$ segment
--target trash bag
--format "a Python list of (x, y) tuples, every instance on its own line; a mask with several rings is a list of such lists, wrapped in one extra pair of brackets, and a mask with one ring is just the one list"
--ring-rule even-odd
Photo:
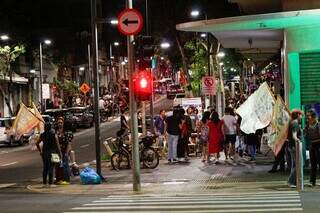
[(81, 183), (86, 185), (87, 184), (101, 184), (101, 179), (99, 175), (91, 168), (89, 167), (85, 167), (80, 173), (80, 175)]

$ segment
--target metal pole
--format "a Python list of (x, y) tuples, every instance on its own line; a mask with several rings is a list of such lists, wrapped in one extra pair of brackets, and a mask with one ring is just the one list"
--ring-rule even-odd
[(40, 63), (40, 75), (39, 79), (40, 93), (40, 100), (41, 108), (41, 112), (44, 112), (43, 96), (42, 87), (42, 83), (43, 69), (42, 48), (42, 43), (41, 41), (39, 47), (40, 55), (40, 59), (39, 57)]
[(142, 115), (142, 132), (143, 136), (146, 136), (147, 131), (146, 130), (146, 102), (144, 101), (142, 101), (142, 113), (141, 111)]
[(90, 86), (92, 87), (92, 80), (91, 82), (92, 77), (91, 62), (91, 48), (89, 43), (88, 45), (88, 75), (87, 73), (88, 78), (89, 79), (87, 79)]
[(149, 30), (149, 19), (148, 4), (148, 0), (146, 0), (145, 4), (146, 14), (146, 33), (148, 37), (150, 33)]
[[(134, 97), (133, 84), (133, 74), (135, 69), (134, 54), (134, 48), (133, 46), (134, 36), (127, 36), (128, 59), (129, 83), (129, 90), (130, 106), (131, 128), (131, 138), (132, 148), (133, 170), (133, 190), (136, 191), (141, 191), (140, 165), (139, 148), (138, 140), (137, 115), (137, 108), (136, 101)], [(132, 0), (127, 0), (127, 8), (132, 8)]]
[[(154, 96), (153, 91), (152, 92), (150, 99), (150, 110), (151, 126), (150, 124), (151, 128), (151, 132), (154, 133), (154, 121), (153, 123), (154, 115)], [(146, 0), (145, 4), (146, 14), (146, 33), (148, 37), (150, 35), (149, 24), (149, 13), (148, 0)], [(151, 74), (152, 72), (152, 67), (150, 70)], [(152, 85), (152, 91), (153, 90), (153, 86)]]
[(302, 150), (302, 142), (298, 141), (296, 143), (296, 177), (297, 189), (298, 191), (302, 191), (304, 190), (303, 175), (303, 164), (302, 159), (303, 161)]
[(98, 174), (102, 177), (101, 170), (101, 160), (100, 139), (100, 117), (98, 105), (99, 99), (99, 83), (98, 62), (98, 43), (97, 30), (96, 17), (97, 15), (96, 0), (91, 0), (91, 23), (92, 37), (93, 59), (93, 64), (94, 86), (94, 109), (95, 133), (95, 137), (96, 159), (96, 170)]
[(211, 76), (211, 72), (210, 61), (210, 45), (209, 34), (207, 31), (206, 35), (207, 39), (207, 62), (208, 66), (207, 64), (208, 68), (208, 76)]

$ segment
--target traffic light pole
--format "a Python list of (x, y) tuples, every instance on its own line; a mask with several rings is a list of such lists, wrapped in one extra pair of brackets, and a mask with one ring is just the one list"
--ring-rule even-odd
[[(140, 165), (139, 152), (138, 135), (137, 110), (137, 106), (136, 101), (134, 96), (133, 81), (133, 74), (135, 69), (134, 52), (134, 45), (133, 47), (134, 36), (127, 36), (128, 59), (129, 83), (129, 93), (130, 105), (131, 137), (132, 148), (133, 170), (133, 190), (136, 191), (141, 191)], [(127, 8), (132, 8), (132, 0), (127, 0), (126, 5), (127, 3)]]
[(96, 160), (96, 171), (99, 176), (102, 177), (101, 170), (101, 159), (100, 138), (100, 117), (98, 105), (99, 99), (99, 87), (98, 66), (98, 49), (97, 26), (96, 19), (97, 15), (96, 0), (91, 0), (91, 16), (92, 48), (92, 53), (93, 59), (92, 68), (94, 80), (94, 112), (95, 134), (95, 138)]

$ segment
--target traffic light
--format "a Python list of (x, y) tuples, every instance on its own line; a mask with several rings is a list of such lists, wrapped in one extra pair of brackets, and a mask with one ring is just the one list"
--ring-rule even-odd
[(133, 84), (134, 92), (135, 96), (138, 101), (143, 101), (150, 100), (151, 94), (152, 96), (153, 86), (153, 80), (151, 72), (148, 72), (145, 70), (141, 71), (140, 71), (133, 76)]

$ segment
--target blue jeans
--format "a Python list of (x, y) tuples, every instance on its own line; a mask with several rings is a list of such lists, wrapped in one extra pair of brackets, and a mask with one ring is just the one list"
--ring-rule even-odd
[(168, 160), (172, 160), (177, 158), (177, 146), (179, 138), (179, 135), (172, 135), (168, 134)]
[(62, 160), (63, 168), (64, 180), (68, 182), (70, 182), (71, 170), (70, 172), (69, 160), (68, 156), (64, 155)]
[(251, 159), (255, 160), (256, 158), (256, 145), (248, 145), (249, 154), (251, 155)]
[(290, 174), (288, 180), (288, 184), (292, 185), (296, 185), (296, 165), (295, 167), (296, 161), (295, 163), (296, 159), (296, 151), (295, 147), (288, 147), (288, 150), (290, 154), (291, 165), (291, 169)]

